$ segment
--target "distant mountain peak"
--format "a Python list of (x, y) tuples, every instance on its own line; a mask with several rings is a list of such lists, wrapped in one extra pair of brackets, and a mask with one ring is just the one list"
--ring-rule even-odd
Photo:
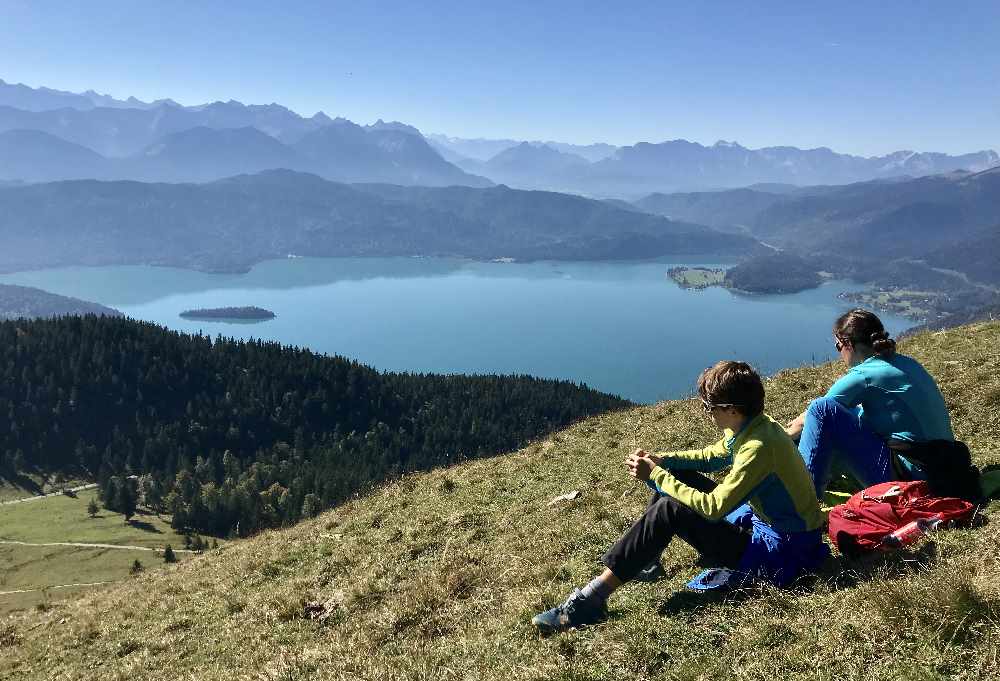
[(364, 127), (369, 130), (386, 130), (399, 131), (415, 135), (422, 135), (416, 127), (396, 121), (391, 121), (387, 122), (380, 118), (373, 124)]

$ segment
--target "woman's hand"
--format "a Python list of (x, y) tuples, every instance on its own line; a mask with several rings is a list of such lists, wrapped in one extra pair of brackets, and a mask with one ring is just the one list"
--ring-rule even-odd
[(806, 413), (804, 412), (788, 423), (785, 428), (786, 433), (790, 436), (793, 441), (798, 442), (800, 438), (805, 422)]
[(645, 481), (649, 480), (651, 472), (659, 463), (661, 458), (642, 449), (638, 449), (625, 459), (625, 464), (629, 471), (629, 474), (639, 480)]

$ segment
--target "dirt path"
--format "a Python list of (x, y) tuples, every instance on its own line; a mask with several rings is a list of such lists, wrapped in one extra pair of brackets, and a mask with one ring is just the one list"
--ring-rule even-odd
[(44, 591), (52, 589), (56, 589), (78, 587), (93, 586), (114, 583), (110, 581), (98, 581), (100, 582), (84, 583), (79, 583), (49, 586), (37, 588), (5, 591), (0, 591), (0, 596), (25, 593), (30, 593)]
[[(127, 545), (118, 545), (95, 543), (65, 542), (36, 543), (13, 540), (0, 540), (0, 544), (30, 546), (62, 546), (92, 548), (130, 550), (139, 550), (157, 552), (162, 552), (162, 548), (156, 548)], [(172, 549), (176, 553), (198, 553), (197, 551), (188, 549)]]
[[(0, 505), (7, 505), (34, 501), (50, 497), (63, 495), (65, 492), (59, 491), (42, 495), (38, 495), (9, 501), (0, 502)], [(75, 492), (74, 493), (98, 487), (96, 483), (92, 483), (72, 488), (67, 491)]]

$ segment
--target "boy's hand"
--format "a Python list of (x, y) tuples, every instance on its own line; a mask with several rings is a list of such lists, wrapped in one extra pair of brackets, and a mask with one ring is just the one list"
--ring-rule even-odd
[(662, 456), (652, 453), (638, 447), (631, 456), (636, 457), (644, 457), (650, 459), (655, 465), (659, 465), (662, 459)]
[(649, 480), (651, 472), (659, 463), (660, 458), (641, 449), (637, 449), (634, 453), (625, 458), (625, 464), (629, 471), (629, 474), (639, 480), (645, 481)]

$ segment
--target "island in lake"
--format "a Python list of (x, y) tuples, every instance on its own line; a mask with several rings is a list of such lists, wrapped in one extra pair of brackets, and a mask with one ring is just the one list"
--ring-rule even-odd
[(181, 318), (190, 319), (213, 320), (254, 321), (262, 321), (272, 319), (276, 316), (273, 312), (256, 306), (247, 306), (245, 307), (230, 307), (203, 309), (194, 309), (185, 311), (180, 314)]

